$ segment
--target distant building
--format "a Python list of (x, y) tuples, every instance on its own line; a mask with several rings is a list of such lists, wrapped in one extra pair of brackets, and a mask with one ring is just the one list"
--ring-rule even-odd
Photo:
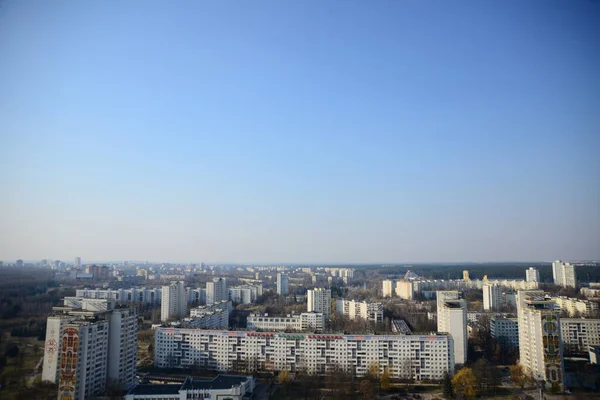
[(277, 276), (277, 294), (285, 296), (288, 294), (288, 275), (284, 273), (278, 273)]
[(267, 331), (280, 331), (291, 330), (295, 331), (312, 330), (322, 331), (325, 327), (325, 316), (321, 313), (302, 313), (299, 315), (275, 316), (271, 316), (256, 314), (252, 314), (247, 317), (247, 329), (259, 329)]
[(527, 270), (526, 271), (526, 281), (529, 282), (540, 282), (540, 278), (538, 269), (534, 268), (535, 267), (531, 267)]
[(394, 281), (390, 280), (383, 280), (382, 285), (383, 298), (384, 297), (392, 297), (394, 289)]
[(74, 268), (77, 269), (81, 269), (82, 265), (81, 257), (76, 257), (74, 261)]
[(483, 286), (483, 300), (484, 310), (499, 310), (503, 304), (502, 287), (498, 285), (492, 284), (487, 284)]
[(557, 308), (564, 312), (570, 316), (580, 316), (584, 317), (595, 316), (599, 313), (599, 304), (592, 301), (574, 298), (570, 298), (565, 296), (560, 296), (558, 297), (553, 297), (552, 299), (556, 304)]
[(234, 302), (240, 304), (250, 304), (256, 301), (257, 297), (262, 294), (262, 287), (255, 286), (249, 285), (243, 285), (229, 288), (229, 299)]
[(437, 301), (437, 324), (439, 333), (449, 333), (454, 339), (454, 356), (456, 364), (465, 364), (467, 357), (467, 308), (465, 299), (461, 298), (459, 291), (436, 291)]
[(229, 300), (229, 293), (227, 287), (227, 282), (226, 278), (216, 278), (211, 282), (207, 282), (206, 287), (206, 304), (211, 304), (225, 300)]
[(463, 279), (464, 281), (468, 281), (470, 280), (469, 275), (469, 271), (467, 270), (463, 270)]
[(336, 302), (336, 311), (347, 316), (352, 320), (359, 318), (374, 322), (383, 322), (383, 303), (376, 303), (362, 302), (353, 300), (337, 299)]
[(316, 312), (325, 314), (328, 317), (331, 313), (331, 290), (329, 289), (315, 288), (307, 291), (307, 312)]
[(576, 287), (576, 281), (575, 268), (572, 264), (563, 262), (559, 260), (553, 261), (552, 267), (554, 283), (557, 285), (566, 287), (570, 286), (574, 288)]
[(125, 400), (154, 400), (158, 399), (171, 400), (206, 399), (223, 399), (238, 400), (251, 398), (256, 384), (255, 379), (251, 376), (225, 375), (219, 375), (212, 379), (201, 379), (189, 377), (181, 384), (140, 384), (131, 389), (125, 396)]
[(161, 321), (167, 321), (174, 318), (177, 319), (185, 317), (187, 314), (187, 299), (185, 286), (183, 281), (174, 281), (162, 287), (161, 314)]
[(25, 265), (24, 264), (23, 260), (19, 259), (20, 260), (16, 260), (15, 266), (17, 267), (15, 268), (21, 268)]
[(397, 281), (396, 283), (396, 287), (395, 291), (397, 296), (403, 299), (411, 300), (415, 297), (414, 296), (413, 282), (407, 281)]

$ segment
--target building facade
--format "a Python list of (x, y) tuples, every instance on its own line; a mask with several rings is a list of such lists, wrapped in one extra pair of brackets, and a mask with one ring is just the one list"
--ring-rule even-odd
[(376, 303), (362, 302), (353, 300), (337, 299), (336, 302), (336, 311), (343, 314), (352, 320), (359, 318), (378, 323), (383, 322), (383, 303)]
[(458, 291), (436, 291), (437, 305), (437, 324), (439, 333), (448, 333), (453, 337), (454, 353), (454, 358), (456, 363), (461, 365), (465, 363), (467, 358), (467, 312), (466, 301), (463, 299)]
[(82, 289), (76, 289), (76, 297), (99, 299), (109, 299), (114, 300), (118, 303), (133, 303), (153, 305), (157, 305), (161, 304), (161, 298), (162, 288), (138, 288), (116, 289), (91, 289), (86, 288)]
[(599, 311), (599, 307), (598, 303), (587, 300), (565, 297), (567, 296), (559, 296), (557, 297), (553, 297), (553, 300), (556, 304), (557, 308), (564, 312), (570, 316), (580, 316), (585, 317), (594, 316), (598, 315)]
[(320, 334), (243, 332), (239, 331), (213, 331), (193, 329), (174, 329), (161, 327), (155, 330), (155, 366), (160, 368), (171, 367), (185, 368), (195, 365), (204, 368), (220, 371), (232, 370), (238, 367), (250, 372), (258, 370), (281, 371), (294, 371), (305, 370), (310, 373), (323, 374), (336, 368), (341, 368), (361, 377), (366, 374), (374, 363), (379, 366), (381, 372), (387, 370), (392, 378), (432, 379), (441, 380), (446, 372), (453, 373), (454, 369), (453, 338), (448, 335), (342, 335), (336, 334), (324, 335)]
[(560, 286), (570, 286), (574, 288), (576, 287), (576, 280), (575, 267), (571, 263), (563, 262), (561, 260), (557, 260), (553, 262), (552, 267), (554, 283)]
[(187, 300), (186, 289), (183, 281), (174, 281), (167, 285), (162, 287), (161, 300), (161, 321), (167, 321), (171, 319), (176, 319), (185, 317), (187, 314)]
[(392, 297), (394, 289), (394, 281), (390, 280), (383, 280), (382, 283), (382, 296), (385, 297)]
[(414, 297), (414, 291), (413, 282), (407, 281), (397, 281), (395, 291), (397, 296), (403, 299), (412, 300)]
[(563, 341), (565, 354), (574, 355), (586, 355), (589, 353), (590, 347), (600, 347), (600, 319), (568, 318), (560, 318), (560, 325), (561, 337)]
[(520, 363), (538, 380), (544, 380), (562, 391), (564, 387), (563, 343), (561, 339), (559, 311), (555, 309), (555, 304), (550, 297), (540, 290), (534, 291), (518, 291), (517, 296), (518, 329), (519, 333), (519, 355)]
[(483, 300), (484, 310), (498, 310), (502, 307), (503, 303), (502, 286), (495, 284), (487, 284), (483, 286)]
[(331, 290), (329, 289), (315, 288), (307, 291), (307, 312), (313, 312), (322, 313), (328, 317), (331, 313)]
[(299, 315), (288, 315), (284, 317), (253, 314), (247, 317), (247, 329), (259, 329), (267, 331), (279, 331), (292, 330), (296, 331), (313, 330), (323, 331), (325, 324), (325, 316), (321, 313), (302, 313)]
[(499, 342), (503, 349), (515, 349), (519, 347), (519, 341), (518, 318), (509, 318), (495, 317), (490, 320), (490, 328), (491, 336)]
[(211, 304), (229, 299), (229, 294), (227, 286), (227, 282), (226, 278), (216, 278), (211, 282), (207, 282), (206, 287), (206, 304), (210, 305)]
[(533, 267), (529, 267), (527, 271), (526, 269), (526, 281), (529, 282), (540, 282), (539, 270)]
[(288, 285), (288, 275), (284, 273), (278, 273), (277, 276), (277, 294), (285, 296), (287, 295), (289, 290)]

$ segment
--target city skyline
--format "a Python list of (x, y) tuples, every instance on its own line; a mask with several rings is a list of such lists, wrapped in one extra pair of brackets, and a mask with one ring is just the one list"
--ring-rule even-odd
[(225, 263), (312, 263), (473, 262), (600, 259), (600, 166), (599, 99), (600, 37), (597, 33), (600, 4), (587, 1), (559, 2), (437, 3), (435, 7), (419, 3), (287, 3), (235, 4), (181, 3), (176, 6), (152, 2), (67, 3), (36, 1), (3, 3), (0, 12), (0, 54), (4, 61), (0, 78), (0, 184), (0, 260), (57, 258), (71, 262), (77, 254), (85, 260), (162, 260)]

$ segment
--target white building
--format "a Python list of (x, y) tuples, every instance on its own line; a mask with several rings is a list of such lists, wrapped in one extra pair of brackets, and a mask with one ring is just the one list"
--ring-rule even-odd
[(449, 333), (454, 339), (454, 348), (455, 362), (462, 365), (466, 362), (467, 356), (467, 312), (466, 301), (461, 298), (458, 291), (436, 291), (437, 301), (437, 324), (439, 333)]
[(561, 390), (564, 386), (563, 345), (560, 333), (560, 323), (559, 312), (555, 308), (555, 303), (541, 290), (517, 292), (517, 304), (519, 339), (519, 354), (520, 364), (533, 374), (534, 378), (538, 380), (544, 380)]
[(531, 267), (526, 270), (526, 281), (529, 282), (540, 282), (540, 278), (538, 269), (534, 268), (535, 267)]
[(167, 321), (174, 318), (176, 319), (185, 317), (187, 314), (187, 300), (186, 289), (183, 281), (174, 281), (167, 285), (162, 287), (161, 312), (161, 321)]
[(317, 312), (322, 313), (328, 317), (331, 313), (331, 290), (329, 289), (315, 288), (307, 291), (307, 312)]
[(278, 273), (277, 276), (277, 294), (285, 296), (288, 294), (288, 275), (284, 273)]
[(65, 305), (52, 308), (56, 314), (48, 316), (42, 375), (42, 380), (56, 383), (59, 388), (59, 399), (87, 399), (103, 393), (107, 382), (120, 382), (126, 389), (134, 386), (137, 358), (137, 315), (135, 309), (122, 306), (113, 309), (114, 301), (97, 299), (84, 299), (72, 297), (65, 299)]
[(115, 289), (91, 289), (85, 288), (76, 290), (76, 297), (99, 299), (109, 299), (114, 300), (118, 303), (133, 303), (155, 305), (161, 304), (161, 288), (143, 288), (133, 287), (135, 288)]
[(259, 329), (267, 331), (279, 331), (292, 330), (296, 331), (313, 330), (317, 330), (322, 331), (325, 326), (325, 316), (321, 313), (302, 313), (299, 315), (288, 315), (284, 317), (253, 314), (247, 317), (247, 329)]
[(126, 388), (130, 388), (134, 386), (136, 382), (137, 347), (138, 321), (138, 315), (135, 308), (119, 307), (119, 306), (107, 315), (109, 324), (108, 361), (108, 370), (107, 374), (110, 382), (118, 383), (122, 385)]
[(491, 336), (497, 340), (504, 349), (516, 349), (519, 345), (519, 341), (518, 318), (509, 318), (495, 317), (490, 320), (490, 328)]
[(383, 297), (392, 297), (394, 289), (394, 281), (390, 280), (383, 280), (382, 285), (382, 293)]
[(483, 300), (484, 310), (496, 310), (500, 309), (503, 303), (502, 288), (500, 285), (494, 284), (487, 284), (483, 286)]
[(350, 321), (357, 318), (361, 318), (369, 321), (378, 322), (383, 322), (383, 303), (376, 303), (362, 302), (353, 300), (337, 299), (336, 302), (336, 311), (349, 317)]
[(255, 379), (251, 376), (225, 375), (219, 375), (212, 379), (200, 379), (189, 377), (181, 384), (164, 384), (160, 385), (146, 384), (137, 385), (126, 394), (125, 400), (178, 400), (201, 399), (220, 399), (239, 400), (252, 398), (252, 394), (255, 387)]
[(206, 287), (206, 304), (211, 304), (225, 300), (229, 300), (229, 293), (227, 287), (227, 282), (226, 278), (216, 278), (211, 282), (207, 282)]
[(441, 380), (446, 372), (453, 374), (454, 368), (453, 338), (448, 335), (362, 335), (283, 333), (232, 331), (216, 331), (193, 329), (176, 329), (161, 327), (155, 330), (154, 365), (159, 368), (172, 367), (183, 368), (193, 366), (220, 371), (232, 370), (237, 365), (249, 372), (258, 370), (265, 371), (285, 370), (293, 372), (303, 369), (310, 373), (323, 374), (336, 368), (341, 368), (360, 376), (366, 375), (371, 365), (378, 365), (381, 372), (388, 370), (392, 378), (404, 378)]
[(567, 296), (561, 296), (557, 297), (553, 297), (553, 300), (561, 311), (565, 311), (569, 316), (574, 316), (578, 315), (583, 317), (596, 316), (599, 311), (599, 307), (598, 303), (587, 300), (565, 297)]
[(229, 318), (233, 309), (231, 301), (222, 301), (218, 303), (214, 303), (210, 305), (202, 306), (190, 309), (190, 317), (180, 321), (181, 326), (210, 329), (227, 329), (229, 326)]
[(596, 347), (600, 346), (600, 319), (568, 318), (561, 318), (560, 323), (561, 337), (564, 344), (564, 353), (573, 355), (577, 354), (582, 355), (588, 354), (590, 347)]
[(246, 285), (238, 286), (229, 288), (229, 299), (233, 302), (240, 304), (250, 304), (256, 301), (256, 300), (263, 290), (259, 290), (258, 286)]
[(414, 297), (414, 293), (413, 282), (407, 281), (397, 281), (395, 291), (397, 296), (403, 299), (412, 300)]
[(567, 286), (576, 287), (576, 280), (575, 269), (573, 265), (569, 263), (563, 262), (559, 260), (553, 261), (552, 267), (554, 283), (560, 286)]

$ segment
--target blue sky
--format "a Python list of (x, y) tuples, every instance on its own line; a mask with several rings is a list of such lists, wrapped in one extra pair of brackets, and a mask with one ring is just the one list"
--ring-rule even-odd
[(421, 2), (417, 1), (374, 1), (139, 2), (9, 1), (0, 4), (0, 259), (72, 259), (234, 262), (384, 262), (600, 259), (600, 1)]

